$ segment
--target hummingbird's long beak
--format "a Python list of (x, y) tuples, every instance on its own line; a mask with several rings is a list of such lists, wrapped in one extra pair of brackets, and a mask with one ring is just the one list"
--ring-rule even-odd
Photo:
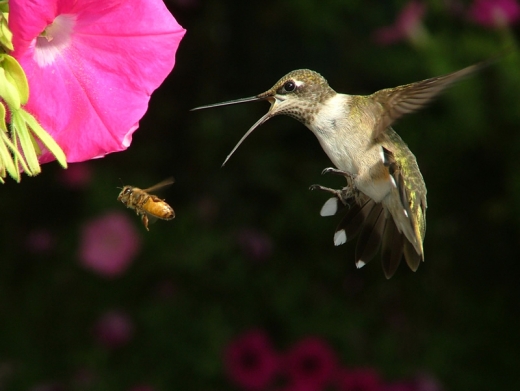
[(273, 110), (272, 110), (276, 103), (277, 99), (274, 97), (268, 91), (264, 93), (256, 96), (244, 98), (213, 104), (202, 106), (197, 107), (190, 110), (192, 111), (210, 108), (237, 104), (249, 102), (260, 101), (268, 100), (271, 104), (269, 111), (256, 122), (245, 134), (236, 145), (231, 152), (226, 158), (222, 166), (224, 166), (229, 159), (247, 137), (250, 134), (259, 126), (261, 125), (273, 116)]
[[(270, 110), (256, 122), (244, 135), (226, 158), (222, 165), (222, 167), (223, 167), (232, 155), (238, 148), (241, 144), (247, 137), (250, 134), (259, 126), (261, 125), (273, 116), (271, 110)], [(274, 103), (270, 106), (272, 107)]]
[(207, 105), (197, 107), (190, 110), (191, 111), (201, 110), (204, 109), (216, 107), (231, 105), (243, 103), (257, 101), (262, 101), (267, 99), (265, 97), (253, 96), (254, 97), (250, 97), (233, 100)]

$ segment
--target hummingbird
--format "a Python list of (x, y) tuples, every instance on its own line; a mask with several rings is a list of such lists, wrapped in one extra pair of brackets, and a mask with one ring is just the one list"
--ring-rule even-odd
[(269, 111), (247, 131), (224, 161), (223, 166), (242, 143), (255, 129), (274, 116), (286, 115), (297, 120), (307, 127), (317, 138), (322, 148), (335, 167), (326, 168), (323, 172), (344, 176), (348, 184), (338, 191), (318, 185), (311, 186), (311, 190), (320, 189), (334, 194), (321, 209), (321, 216), (333, 215), (345, 208), (347, 212), (334, 234), (334, 244), (339, 246), (359, 234), (356, 250), (356, 267), (361, 268), (376, 255), (380, 247), (383, 270), (386, 278), (390, 278), (395, 272), (403, 256), (410, 269), (415, 271), (424, 259), (423, 243), (426, 229), (426, 186), (414, 155), (392, 126), (397, 119), (422, 108), (449, 86), (488, 65), (489, 60), (462, 69), (452, 73), (392, 88), (382, 89), (370, 95), (353, 95), (338, 93), (330, 87), (326, 79), (317, 72), (307, 69), (295, 70), (285, 75), (268, 90), (255, 96), (197, 107), (191, 110), (196, 110), (265, 100), (270, 103)]

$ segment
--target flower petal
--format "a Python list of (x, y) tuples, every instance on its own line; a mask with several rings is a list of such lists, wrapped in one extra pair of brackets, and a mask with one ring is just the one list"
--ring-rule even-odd
[[(43, 126), (55, 139), (65, 152), (68, 162), (75, 162), (103, 156), (108, 153), (126, 149), (130, 145), (132, 132), (138, 128), (138, 122), (146, 111), (151, 93), (160, 85), (172, 69), (175, 61), (175, 52), (185, 32), (169, 12), (161, 0), (35, 0), (13, 3), (9, 22), (13, 32), (14, 56), (20, 62), (28, 77), (30, 89), (30, 97), (26, 109), (34, 114)], [(70, 41), (49, 64), (39, 63), (37, 37), (58, 15), (72, 15), (75, 22)], [(52, 155), (45, 151), (40, 162), (53, 160)]]

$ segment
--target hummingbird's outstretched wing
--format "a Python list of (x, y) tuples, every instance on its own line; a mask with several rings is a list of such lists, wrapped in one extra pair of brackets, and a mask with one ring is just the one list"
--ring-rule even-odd
[(425, 106), (438, 95), (448, 87), (457, 81), (480, 70), (496, 60), (493, 58), (446, 75), (431, 78), (417, 82), (397, 87), (380, 90), (371, 95), (372, 100), (382, 107), (382, 113), (378, 121), (374, 130), (373, 139), (377, 139), (381, 134), (399, 118), (406, 114), (416, 111)]

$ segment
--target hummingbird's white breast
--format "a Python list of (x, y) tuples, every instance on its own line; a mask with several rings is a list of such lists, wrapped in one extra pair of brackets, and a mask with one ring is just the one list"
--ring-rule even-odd
[(308, 124), (309, 129), (315, 134), (324, 150), (336, 167), (352, 174), (357, 175), (358, 171), (358, 167), (355, 161), (353, 154), (356, 145), (349, 145), (351, 140), (346, 140), (347, 132), (347, 119), (350, 114), (350, 104), (348, 95), (340, 94), (336, 94), (321, 104), (311, 123)]
[(376, 118), (368, 105), (358, 105), (359, 101), (353, 99), (353, 96), (344, 94), (336, 94), (321, 104), (312, 122), (307, 125), (312, 132), (316, 135), (323, 149), (336, 167), (355, 176), (355, 184), (358, 189), (379, 203), (388, 195), (392, 188), (392, 182), (387, 170), (384, 166), (384, 156), (382, 146), (374, 142), (371, 137), (376, 123)]

